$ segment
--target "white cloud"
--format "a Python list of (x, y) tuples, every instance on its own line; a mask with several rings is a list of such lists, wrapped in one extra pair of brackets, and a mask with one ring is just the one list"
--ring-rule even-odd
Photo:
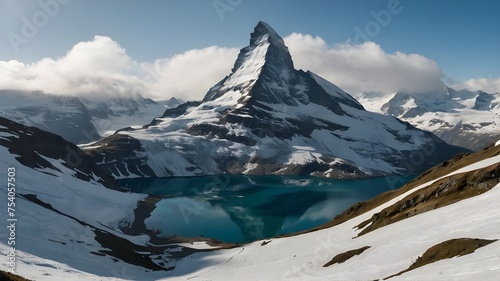
[(48, 93), (67, 95), (104, 96), (105, 95), (127, 95), (134, 92), (140, 92), (144, 90), (142, 83), (139, 78), (131, 74), (137, 66), (127, 55), (124, 49), (108, 37), (97, 36), (91, 41), (78, 43), (64, 56), (58, 59), (46, 58), (32, 64), (24, 64), (16, 61), (0, 62), (0, 88), (5, 89), (36, 90), (41, 90)]
[(457, 82), (453, 86), (454, 88), (459, 89), (465, 89), (473, 91), (477, 90), (481, 90), (489, 93), (493, 93), (500, 92), (500, 78), (479, 78), (477, 79), (471, 79), (464, 82)]
[(91, 41), (77, 43), (65, 56), (56, 59), (46, 58), (32, 64), (26, 64), (16, 61), (0, 61), (0, 89), (12, 89), (33, 91), (38, 90), (53, 94), (91, 97), (122, 96), (128, 96), (138, 93), (146, 97), (161, 100), (174, 96), (189, 100), (194, 99), (201, 99), (208, 89), (229, 73), (238, 52), (237, 49), (213, 47), (197, 50), (191, 50), (167, 59), (159, 59), (153, 63), (138, 63), (128, 56), (124, 48), (110, 38), (103, 36), (96, 36)]
[[(152, 63), (146, 62), (137, 62), (127, 55), (126, 50), (110, 38), (103, 36), (95, 36), (91, 41), (78, 43), (66, 54), (58, 59), (46, 58), (31, 64), (26, 64), (16, 61), (0, 61), (0, 89), (39, 90), (49, 93), (65, 95), (104, 97), (139, 93), (146, 97), (161, 100), (174, 96), (188, 100), (200, 100), (209, 88), (229, 74), (238, 53), (239, 49), (213, 46), (202, 49), (190, 50), (172, 57), (159, 59)], [(366, 42), (361, 45), (343, 44), (329, 46), (319, 37), (294, 33), (284, 38), (292, 55), (296, 67), (315, 72), (352, 94), (367, 92), (391, 93), (401, 90), (415, 92), (426, 92), (442, 87), (442, 72), (434, 61), (421, 55), (400, 53), (390, 54), (383, 51), (380, 46), (372, 42)], [(491, 92), (500, 90), (500, 79), (476, 79), (463, 82), (458, 86), (474, 90), (479, 89)]]
[(378, 45), (372, 42), (366, 42), (360, 45), (354, 45), (347, 43), (330, 46), (321, 38), (303, 34), (293, 33), (284, 39), (292, 55), (296, 68), (301, 68), (305, 70), (310, 70), (316, 73), (352, 94), (367, 92), (392, 93), (398, 91), (406, 91), (418, 93), (431, 91), (442, 88), (442, 73), (438, 65), (430, 59), (418, 54), (406, 54), (399, 52), (388, 54)]
[(191, 50), (167, 59), (159, 59), (152, 63), (145, 63), (141, 64), (141, 68), (148, 74), (146, 82), (150, 91), (150, 95), (158, 99), (162, 99), (173, 96), (182, 98), (186, 100), (200, 100), (205, 95), (209, 88), (213, 86), (223, 78), (230, 73), (231, 68), (234, 63), (239, 50), (234, 48), (225, 48), (213, 46), (208, 48)]

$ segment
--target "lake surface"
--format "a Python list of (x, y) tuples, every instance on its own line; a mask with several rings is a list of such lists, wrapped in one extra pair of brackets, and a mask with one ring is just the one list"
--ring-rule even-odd
[(383, 192), (399, 187), (414, 177), (384, 177), (365, 180), (337, 180), (313, 177), (295, 176), (260, 176), (222, 175), (217, 176), (166, 178), (153, 178), (121, 180), (120, 184), (138, 193), (145, 193), (163, 198), (145, 222), (148, 228), (159, 229), (163, 235), (178, 235), (188, 237), (204, 236), (228, 242), (248, 242), (272, 237), (281, 234), (291, 233), (312, 228), (329, 221), (355, 203), (369, 199)]

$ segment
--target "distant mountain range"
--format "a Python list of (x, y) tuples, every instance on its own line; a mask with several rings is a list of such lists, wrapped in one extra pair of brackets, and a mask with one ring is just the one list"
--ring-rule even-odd
[(8, 118), (17, 122), (42, 129), (59, 135), (76, 144), (88, 143), (109, 135), (122, 128), (129, 126), (140, 126), (149, 122), (163, 113), (166, 108), (176, 107), (185, 101), (174, 98), (164, 101), (156, 102), (150, 99), (145, 98), (138, 94), (134, 96), (110, 98), (106, 97), (96, 98), (61, 96), (39, 92), (33, 92), (9, 90), (0, 90), (2, 101), (0, 105), (0, 117)]
[(384, 99), (367, 95), (358, 98), (362, 103), (369, 106), (371, 110), (394, 116), (410, 123), (418, 128), (434, 133), (448, 143), (473, 150), (479, 150), (496, 140), (500, 131), (500, 93), (488, 93), (481, 91), (455, 90), (443, 84), (441, 91), (429, 93), (413, 93), (399, 92), (391, 95)]

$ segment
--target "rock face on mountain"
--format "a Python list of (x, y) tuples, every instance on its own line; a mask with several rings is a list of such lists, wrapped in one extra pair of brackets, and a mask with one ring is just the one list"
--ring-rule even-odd
[(164, 115), (140, 129), (127, 129), (84, 148), (100, 165), (118, 177), (163, 176), (187, 176), (228, 173), (249, 174), (295, 174), (321, 176), (337, 178), (359, 178), (390, 174), (418, 172), (452, 156), (462, 150), (447, 144), (432, 134), (424, 132), (396, 118), (366, 111), (360, 103), (338, 87), (313, 73), (295, 69), (290, 54), (281, 37), (267, 23), (259, 22), (251, 36), (249, 46), (241, 49), (231, 73), (210, 89), (200, 103), (194, 102), (181, 105), (174, 109), (168, 109)]
[(448, 143), (454, 145), (459, 146), (473, 150), (479, 150), (495, 140), (500, 129), (500, 93), (491, 94), (481, 91), (474, 92), (465, 90), (457, 91), (448, 87), (443, 84), (443, 90), (434, 93), (422, 94), (397, 92), (387, 103), (380, 106), (380, 111), (384, 113), (392, 115), (410, 123), (420, 129), (432, 132)]

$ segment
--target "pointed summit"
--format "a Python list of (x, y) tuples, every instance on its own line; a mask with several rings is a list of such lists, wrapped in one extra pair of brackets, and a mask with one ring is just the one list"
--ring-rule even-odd
[[(285, 106), (297, 106), (301, 104), (315, 103), (323, 105), (336, 114), (342, 114), (342, 110), (338, 103), (340, 102), (355, 108), (364, 109), (361, 105), (349, 95), (337, 87), (316, 75), (295, 69), (291, 56), (282, 38), (266, 23), (260, 21), (256, 26), (250, 37), (250, 44), (246, 47), (241, 49), (231, 73), (210, 89), (204, 98), (202, 102), (214, 101), (218, 99), (224, 100), (224, 106), (240, 109), (246, 108), (250, 111), (260, 110), (270, 104)], [(221, 103), (213, 103), (214, 106)]]
[(260, 21), (254, 29), (254, 30), (251, 34), (250, 45), (241, 50), (233, 69), (233, 73), (237, 71), (241, 68), (246, 60), (251, 60), (252, 64), (260, 66), (256, 71), (262, 70), (263, 66), (272, 65), (274, 69), (280, 68), (278, 69), (294, 72), (294, 67), (293, 62), (289, 52), (282, 38), (277, 33), (277, 32), (266, 23)]
[(283, 40), (277, 33), (273, 28), (266, 23), (262, 21), (259, 21), (259, 22), (255, 28), (254, 27), (254, 32), (251, 34), (250, 45), (255, 45), (258, 40), (267, 35), (267, 38), (269, 42), (278, 46), (287, 48), (286, 47)]
[(254, 33), (251, 33), (250, 44), (247, 48), (251, 49), (259, 46), (266, 45), (266, 54), (265, 58), (267, 62), (272, 63), (274, 67), (278, 67), (285, 68), (288, 70), (293, 71), (295, 70), (291, 56), (283, 40), (273, 28), (266, 23), (261, 20), (254, 29)]
[[(246, 47), (241, 49), (230, 75), (225, 78), (209, 90), (203, 101), (213, 100), (218, 98), (228, 92), (237, 92), (241, 93), (243, 97), (249, 97), (250, 93), (253, 92), (255, 86), (264, 80), (269, 81), (274, 81), (279, 85), (284, 87), (292, 81), (297, 79), (297, 74), (290, 54), (281, 37), (266, 23), (260, 21), (251, 33), (250, 44)], [(286, 96), (276, 97), (263, 98), (271, 102), (282, 102), (287, 103)]]

